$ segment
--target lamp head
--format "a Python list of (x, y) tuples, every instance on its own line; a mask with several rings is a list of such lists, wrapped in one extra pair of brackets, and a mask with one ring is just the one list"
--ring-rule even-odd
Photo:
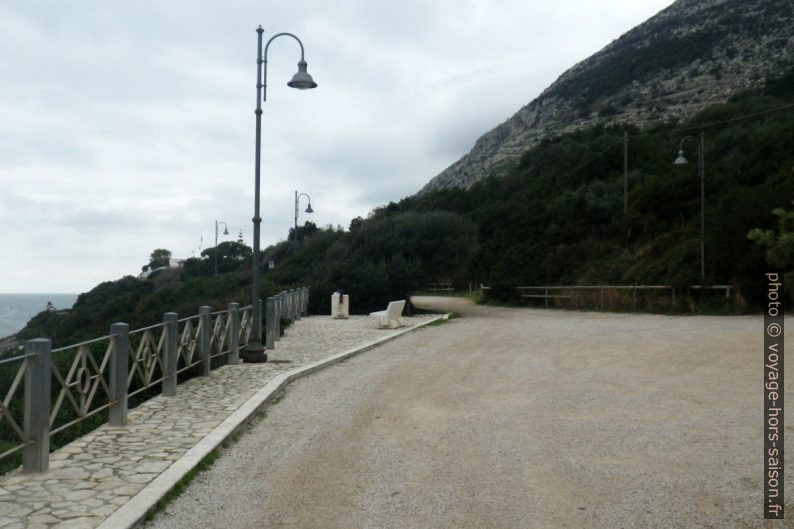
[(310, 74), (307, 73), (307, 63), (302, 59), (298, 64), (298, 72), (293, 77), (291, 81), (287, 83), (288, 86), (302, 90), (311, 89), (317, 87), (317, 83), (313, 79)]
[(684, 154), (683, 150), (679, 150), (678, 155), (674, 162), (672, 163), (675, 165), (686, 165), (688, 162), (684, 155)]
[(228, 229), (226, 227), (223, 232), (223, 235), (229, 235)]
[(312, 208), (310, 203), (309, 202), (308, 206), (305, 211), (307, 213), (312, 213), (315, 211)]

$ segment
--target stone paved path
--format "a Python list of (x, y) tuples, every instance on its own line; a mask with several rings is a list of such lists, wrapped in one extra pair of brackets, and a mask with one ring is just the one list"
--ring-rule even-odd
[[(51, 454), (49, 472), (38, 475), (11, 474), (0, 479), (0, 529), (89, 529), (98, 525), (188, 451), (278, 374), (403, 330), (376, 330), (367, 316), (352, 317), (347, 320), (331, 320), (328, 316), (308, 317), (293, 324), (269, 354), (272, 363), (228, 365), (213, 371), (209, 377), (194, 378), (178, 386), (177, 396), (169, 398), (158, 396), (130, 411), (127, 427), (122, 428), (105, 425)], [(408, 326), (424, 321), (429, 317), (403, 318)]]

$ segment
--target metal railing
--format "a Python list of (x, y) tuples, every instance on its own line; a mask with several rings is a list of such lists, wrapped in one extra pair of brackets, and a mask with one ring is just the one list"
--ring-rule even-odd
[[(50, 351), (50, 355), (56, 355), (56, 359), (63, 359), (63, 362), (51, 362), (51, 368), (55, 400), (49, 412), (49, 434), (53, 435), (81, 421), (110, 408), (120, 388), (110, 386), (116, 381), (111, 379), (111, 359), (121, 344), (118, 335), (113, 334)], [(64, 363), (69, 366), (65, 376), (58, 365)]]
[[(675, 287), (667, 285), (576, 285), (556, 286), (526, 286), (510, 287), (518, 292), (522, 299), (538, 299), (544, 301), (544, 305), (548, 308), (550, 300), (561, 299), (573, 299), (575, 291), (597, 291), (599, 295), (599, 302), (601, 309), (605, 307), (604, 293), (611, 290), (618, 291), (630, 291), (632, 296), (632, 304), (636, 309), (637, 299), (637, 293), (643, 291), (669, 291), (672, 303), (676, 303), (677, 291)], [(731, 291), (735, 288), (731, 285), (715, 285), (709, 286), (693, 285), (686, 288), (687, 291), (698, 290), (720, 290), (724, 291), (726, 299), (730, 299)], [(480, 283), (480, 287), (484, 292), (493, 289)]]
[[(50, 437), (107, 411), (107, 422), (114, 427), (127, 425), (128, 403), (131, 397), (145, 398), (158, 389), (163, 396), (175, 396), (180, 374), (195, 368), (204, 376), (209, 376), (214, 362), (239, 363), (239, 350), (247, 345), (253, 326), (251, 305), (240, 308), (238, 303), (231, 303), (227, 310), (212, 312), (209, 306), (200, 307), (199, 314), (179, 319), (177, 313), (165, 313), (161, 323), (130, 331), (127, 323), (112, 324), (109, 335), (53, 350), (51, 340), (43, 338), (26, 341), (23, 354), (0, 359), (0, 457), (0, 461), (21, 452), (23, 473), (43, 472), (48, 469)], [(280, 319), (295, 321), (308, 313), (309, 286), (278, 293), (267, 299), (265, 322), (267, 347), (272, 349), (280, 336)]]

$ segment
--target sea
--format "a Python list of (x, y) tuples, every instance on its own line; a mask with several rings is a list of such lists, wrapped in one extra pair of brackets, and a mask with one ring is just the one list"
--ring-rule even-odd
[(33, 316), (46, 309), (48, 301), (58, 310), (71, 309), (79, 294), (6, 294), (0, 293), (0, 338), (11, 335), (21, 330)]

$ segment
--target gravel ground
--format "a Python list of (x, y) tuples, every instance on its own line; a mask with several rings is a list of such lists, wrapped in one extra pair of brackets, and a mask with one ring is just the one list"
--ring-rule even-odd
[[(569, 528), (789, 527), (782, 522), (762, 522), (762, 317), (678, 317), (476, 307), (456, 299), (426, 300), (422, 303), (464, 314), (444, 325), (423, 329), (292, 384), (283, 400), (269, 408), (266, 417), (256, 422), (146, 528), (330, 528)], [(794, 319), (786, 319), (788, 330), (794, 329)]]

